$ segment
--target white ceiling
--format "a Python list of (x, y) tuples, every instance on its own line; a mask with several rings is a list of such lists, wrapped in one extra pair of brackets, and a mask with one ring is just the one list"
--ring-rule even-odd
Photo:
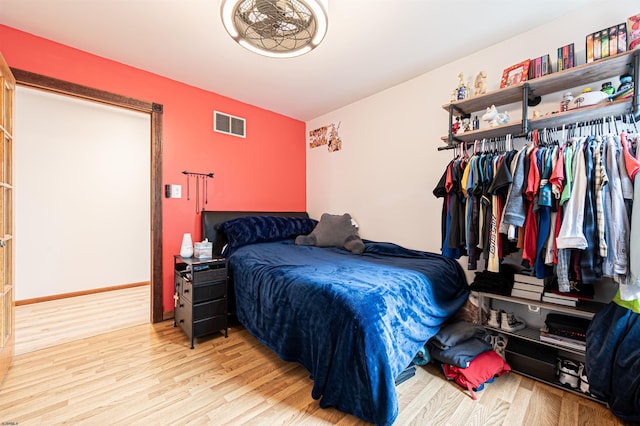
[(220, 20), (219, 0), (0, 0), (0, 23), (67, 45), (297, 119), (309, 120), (417, 76), (466, 55), (566, 14), (594, 0), (329, 0), (329, 29), (324, 41), (316, 50), (297, 58), (277, 59), (262, 57), (239, 46), (227, 35)]

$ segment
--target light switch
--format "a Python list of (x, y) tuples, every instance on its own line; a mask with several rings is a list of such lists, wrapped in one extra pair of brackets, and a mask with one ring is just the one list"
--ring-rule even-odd
[(181, 185), (171, 185), (171, 198), (181, 198)]

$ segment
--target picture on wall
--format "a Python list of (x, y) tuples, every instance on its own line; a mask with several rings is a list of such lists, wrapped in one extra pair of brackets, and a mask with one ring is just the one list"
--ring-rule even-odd
[(331, 125), (321, 127), (309, 132), (309, 144), (310, 148), (316, 148), (320, 146), (326, 145), (329, 152), (338, 151), (342, 149), (342, 142), (340, 137), (338, 131), (340, 125), (331, 124)]
[(328, 134), (329, 126), (324, 126), (317, 129), (313, 130), (309, 132), (309, 140), (310, 138), (309, 144), (310, 148), (316, 148), (320, 146), (327, 145), (328, 141), (327, 134)]

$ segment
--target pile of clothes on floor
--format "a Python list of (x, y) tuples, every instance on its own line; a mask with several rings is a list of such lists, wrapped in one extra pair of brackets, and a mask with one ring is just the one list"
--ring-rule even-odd
[(448, 380), (452, 380), (468, 390), (472, 398), (476, 399), (475, 392), (482, 390), (485, 384), (493, 382), (495, 378), (511, 370), (504, 358), (504, 352), (507, 344), (506, 337), (500, 335), (487, 332), (484, 327), (464, 321), (458, 321), (444, 326), (435, 336), (431, 338), (414, 359), (414, 365), (425, 365), (432, 361), (440, 363), (443, 373)]

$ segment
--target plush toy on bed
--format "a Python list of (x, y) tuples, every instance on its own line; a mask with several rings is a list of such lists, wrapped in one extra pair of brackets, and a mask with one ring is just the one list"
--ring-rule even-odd
[(307, 235), (299, 235), (295, 240), (295, 245), (314, 245), (320, 247), (341, 247), (354, 253), (358, 254), (362, 254), (364, 250), (364, 244), (358, 234), (357, 228), (352, 222), (350, 214), (346, 213), (342, 215), (334, 215), (323, 213), (319, 222), (311, 233)]

